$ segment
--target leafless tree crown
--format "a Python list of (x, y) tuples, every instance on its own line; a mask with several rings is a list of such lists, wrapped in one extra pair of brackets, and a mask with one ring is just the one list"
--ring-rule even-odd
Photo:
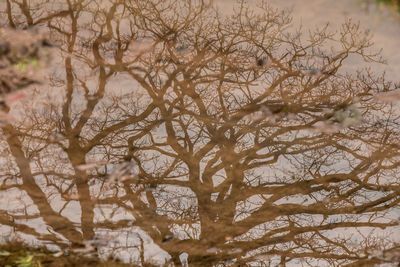
[[(350, 20), (343, 23), (339, 31), (331, 33), (327, 25), (309, 32), (292, 25), (290, 14), (273, 9), (263, 1), (254, 9), (239, 1), (231, 15), (223, 16), (210, 2), (185, 0), (134, 0), (118, 1), (68, 0), (40, 1), (6, 0), (0, 22), (5, 26), (28, 31), (36, 27), (42, 29), (57, 47), (48, 85), (27, 90), (31, 96), (21, 110), (22, 118), (2, 125), (2, 162), (0, 179), (2, 195), (21, 195), (17, 202), (27, 208), (1, 207), (0, 224), (9, 226), (15, 235), (24, 234), (31, 235), (44, 244), (53, 244), (67, 250), (80, 245), (101, 246), (110, 254), (131, 251), (130, 261), (136, 263), (152, 262), (143, 255), (148, 242), (153, 242), (168, 255), (165, 260), (180, 264), (179, 254), (187, 252), (189, 266), (227, 266), (232, 263), (241, 266), (309, 265), (314, 266), (359, 266), (399, 261), (398, 245), (393, 237), (399, 223), (393, 215), (399, 203), (399, 118), (397, 86), (367, 68), (350, 74), (341, 70), (349, 56), (359, 56), (366, 64), (383, 62), (378, 52), (374, 52), (369, 33)], [(18, 219), (34, 220), (41, 218), (48, 230), (43, 234)], [(100, 236), (106, 241), (113, 238), (113, 245), (96, 243)]]

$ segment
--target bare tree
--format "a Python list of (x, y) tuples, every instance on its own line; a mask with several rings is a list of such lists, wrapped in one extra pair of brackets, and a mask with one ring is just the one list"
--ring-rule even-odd
[[(41, 109), (26, 107), (23, 120), (2, 127), (9, 150), (9, 165), (2, 170), (2, 190), (23, 190), (36, 207), (37, 212), (21, 215), (5, 211), (0, 223), (15, 227), (15, 231), (30, 234), (64, 247), (66, 240), (76, 244), (93, 239), (100, 230), (131, 232), (133, 227), (141, 228), (152, 241), (169, 254), (172, 262), (179, 265), (181, 253), (187, 252), (189, 266), (228, 264), (264, 266), (288, 264), (358, 266), (399, 260), (394, 252), (399, 246), (390, 236), (399, 224), (392, 216), (399, 203), (399, 124), (398, 109), (393, 103), (378, 101), (399, 87), (366, 69), (350, 74), (340, 70), (348, 57), (357, 56), (368, 62), (383, 62), (378, 53), (372, 52), (370, 35), (351, 21), (346, 21), (338, 33), (330, 33), (326, 26), (308, 34), (292, 28), (289, 14), (271, 9), (264, 1), (254, 10), (240, 2), (231, 17), (223, 17), (211, 4), (204, 1), (131, 1), (66, 1), (60, 16), (34, 16), (20, 6), (14, 10), (9, 0), (8, 18), (10, 25), (28, 26), (45, 23), (61, 53), (62, 71), (56, 67), (51, 79), (51, 90), (64, 93), (63, 101), (43, 101)], [(19, 217), (42, 218), (51, 230), (43, 236), (12, 220)], [(79, 231), (63, 212), (77, 203), (80, 208)], [(144, 262), (144, 235), (136, 237), (137, 262)], [(41, 90), (34, 99), (45, 97)], [(58, 7), (51, 14), (60, 12)]]

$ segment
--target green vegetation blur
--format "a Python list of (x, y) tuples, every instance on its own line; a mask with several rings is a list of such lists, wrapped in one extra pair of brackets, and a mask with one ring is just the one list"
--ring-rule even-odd
[(366, 0), (369, 2), (374, 2), (379, 5), (379, 4), (383, 4), (388, 6), (390, 7), (399, 14), (400, 14), (400, 0)]

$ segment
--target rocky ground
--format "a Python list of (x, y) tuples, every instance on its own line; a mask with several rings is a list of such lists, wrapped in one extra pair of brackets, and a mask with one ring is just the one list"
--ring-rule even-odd
[(43, 79), (42, 70), (46, 67), (50, 57), (50, 48), (52, 45), (45, 37), (45, 35), (41, 34), (36, 30), (16, 30), (8, 28), (0, 28), (0, 105), (1, 111), (7, 113), (9, 109), (7, 103), (23, 96), (22, 90), (32, 85), (41, 83)]
[(26, 267), (76, 267), (87, 267), (91, 266), (108, 267), (116, 267), (133, 266), (110, 260), (103, 261), (93, 255), (88, 255), (84, 256), (76, 253), (65, 254), (48, 251), (44, 249), (40, 249), (28, 248), (20, 243), (12, 242), (8, 244), (0, 246), (0, 266), (11, 267), (11, 266)]

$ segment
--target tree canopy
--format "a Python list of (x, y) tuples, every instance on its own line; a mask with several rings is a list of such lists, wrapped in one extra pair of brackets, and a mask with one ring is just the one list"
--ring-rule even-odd
[[(327, 25), (308, 32), (291, 24), (289, 12), (274, 10), (265, 1), (252, 8), (240, 1), (229, 16), (223, 16), (211, 2), (186, 0), (129, 0), (121, 1), (71, 0), (37, 1), (7, 0), (1, 20), (4, 26), (20, 29), (42, 28), (57, 47), (47, 84), (25, 92), (30, 96), (22, 107), (14, 106), (16, 120), (2, 125), (1, 195), (8, 197), (10, 204), (1, 205), (0, 224), (9, 227), (16, 236), (33, 236), (40, 244), (53, 245), (66, 250), (100, 239), (108, 241), (97, 246), (106, 253), (137, 264), (164, 262), (180, 263), (185, 252), (190, 266), (268, 266), (300, 264), (314, 266), (358, 266), (398, 261), (398, 241), (392, 233), (398, 233), (398, 221), (395, 215), (398, 208), (400, 187), (399, 110), (395, 102), (398, 86), (367, 68), (351, 73), (342, 70), (348, 57), (360, 57), (368, 67), (370, 63), (383, 63), (379, 53), (374, 51), (369, 33), (350, 20), (344, 22), (340, 30), (331, 33)], [(160, 248), (157, 256), (145, 251), (155, 251), (154, 246)]]

